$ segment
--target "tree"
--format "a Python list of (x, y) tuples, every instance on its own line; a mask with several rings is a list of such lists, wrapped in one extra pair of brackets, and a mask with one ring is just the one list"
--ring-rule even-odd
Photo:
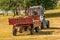
[(2, 10), (9, 11), (7, 10), (12, 10), (14, 13), (14, 15), (18, 15), (17, 10), (18, 7), (23, 7), (22, 3), (23, 5), (23, 0), (17, 0), (19, 1), (15, 0), (0, 0), (0, 9)]
[(56, 4), (54, 1), (50, 0), (42, 0), (41, 2), (43, 3), (41, 4), (44, 8), (49, 9), (54, 9)]
[(25, 4), (28, 6), (34, 6), (41, 5), (46, 9), (53, 9), (55, 7), (56, 3), (54, 1), (50, 0), (28, 0), (30, 1)]
[(9, 11), (7, 10), (12, 10), (14, 13), (14, 15), (18, 15), (17, 9), (18, 10), (17, 8), (29, 8), (30, 6), (34, 6), (41, 5), (46, 9), (52, 9), (56, 6), (55, 5), (54, 1), (50, 0), (0, 0), (0, 9), (2, 10)]

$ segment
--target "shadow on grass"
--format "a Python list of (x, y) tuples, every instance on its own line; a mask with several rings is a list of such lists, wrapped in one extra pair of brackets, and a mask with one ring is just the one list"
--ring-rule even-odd
[(23, 34), (21, 33), (16, 36), (29, 36), (40, 35), (52, 35), (54, 31), (53, 32), (54, 28), (56, 31), (57, 29), (60, 30), (60, 28), (55, 27), (51, 27), (48, 29), (41, 29), (44, 30), (44, 31), (39, 30), (41, 31), (38, 33), (34, 32), (34, 35), (32, 35), (29, 33), (25, 34), (23, 31)]
[(35, 35), (53, 35), (51, 34), (55, 31), (41, 31), (38, 33), (33, 34)]
[(60, 28), (55, 27), (51, 27), (48, 29), (59, 29), (60, 31)]
[(38, 33), (34, 32), (34, 34), (32, 35), (28, 33), (26, 34), (20, 34), (16, 36), (29, 36), (40, 35), (53, 35), (51, 34), (55, 31), (41, 31)]
[(53, 13), (49, 14), (45, 14), (45, 18), (57, 17), (60, 17), (60, 13)]

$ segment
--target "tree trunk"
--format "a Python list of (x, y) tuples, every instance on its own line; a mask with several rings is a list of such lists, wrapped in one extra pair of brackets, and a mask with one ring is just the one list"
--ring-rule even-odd
[(14, 12), (14, 17), (15, 15), (15, 10)]
[(16, 8), (16, 15), (18, 15), (18, 10)]
[(7, 15), (8, 17), (8, 12)]
[(14, 11), (14, 16), (18, 15), (18, 13), (17, 9), (15, 10)]
[(4, 12), (3, 15), (4, 17)]
[(6, 16), (8, 16), (8, 11), (6, 11)]

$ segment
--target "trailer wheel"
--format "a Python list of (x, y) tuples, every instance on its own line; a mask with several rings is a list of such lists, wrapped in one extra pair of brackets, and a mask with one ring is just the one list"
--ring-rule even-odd
[(19, 33), (23, 33), (23, 28), (20, 28), (19, 31)]
[(39, 32), (39, 27), (36, 27), (35, 30), (36, 33)]
[(27, 31), (27, 27), (26, 28), (25, 26), (24, 31)]
[(13, 36), (16, 36), (17, 32), (17, 29), (13, 29)]
[(30, 30), (30, 34), (33, 35), (34, 33), (34, 31), (33, 24), (29, 25), (31, 26)]

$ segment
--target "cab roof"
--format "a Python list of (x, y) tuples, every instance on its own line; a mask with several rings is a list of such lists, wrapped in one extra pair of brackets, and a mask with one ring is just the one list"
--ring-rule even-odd
[(33, 7), (29, 7), (32, 8), (40, 8), (40, 6), (31, 6)]

